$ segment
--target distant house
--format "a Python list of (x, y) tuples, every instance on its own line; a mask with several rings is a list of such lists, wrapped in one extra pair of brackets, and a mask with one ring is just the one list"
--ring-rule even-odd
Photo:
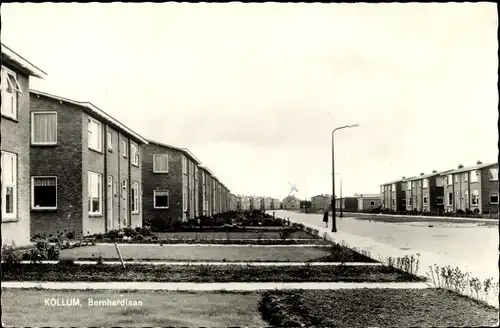
[(475, 165), (466, 167), (459, 165), (457, 169), (447, 172), (441, 175), (444, 179), (445, 210), (448, 212), (467, 211), (471, 211), (480, 214), (498, 213), (499, 200), (498, 199), (499, 195), (498, 174), (498, 163), (492, 163), (484, 164), (479, 161)]
[(129, 226), (142, 226), (143, 213), (141, 207), (141, 197), (143, 181), (141, 168), (142, 146), (148, 144), (145, 139), (89, 102), (80, 102), (38, 91), (31, 90), (30, 94), (31, 110), (31, 225), (31, 234), (38, 233), (57, 234), (57, 231), (72, 231), (77, 235), (91, 233), (100, 233)]
[(299, 199), (294, 196), (287, 196), (282, 200), (283, 210), (300, 210), (300, 199)]
[(409, 179), (405, 187), (406, 199), (406, 210), (411, 211), (441, 213), (444, 211), (444, 180), (443, 175), (452, 170), (443, 171), (439, 172), (435, 170), (428, 174), (422, 173), (418, 176)]
[(406, 187), (408, 182), (411, 178), (402, 177), (402, 178), (394, 181), (382, 184), (380, 194), (381, 204), (383, 208), (390, 210), (395, 212), (406, 211)]
[(311, 197), (311, 210), (314, 211), (322, 211), (326, 208), (332, 207), (331, 206), (331, 197), (330, 195), (326, 195), (320, 194), (322, 195), (318, 195)]
[(238, 198), (237, 196), (233, 194), (229, 194), (229, 211), (237, 211), (238, 209)]
[(358, 197), (354, 196), (347, 196), (349, 197), (337, 198), (335, 203), (336, 205), (336, 211), (340, 211), (341, 210), (344, 212), (354, 212), (358, 210)]
[(47, 74), (3, 44), (2, 43), (1, 56), (1, 143), (1, 236), (3, 244), (10, 244), (14, 243), (16, 247), (24, 247), (30, 244), (30, 157), (30, 140), (31, 128), (30, 123), (31, 119), (30, 112), (30, 94), (29, 90), (31, 77), (44, 78)]
[(358, 208), (358, 211), (364, 211), (380, 207), (381, 205), (380, 195), (376, 194), (355, 194), (355, 197), (357, 197)]

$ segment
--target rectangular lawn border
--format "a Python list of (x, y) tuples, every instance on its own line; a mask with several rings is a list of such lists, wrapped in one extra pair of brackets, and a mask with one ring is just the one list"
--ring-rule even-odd
[(23, 264), (12, 267), (6, 263), (2, 263), (2, 281), (53, 281), (108, 282), (112, 281), (121, 282), (137, 282), (141, 281), (148, 282), (219, 282), (223, 283), (230, 282), (368, 282), (422, 282), (426, 280), (394, 268), (383, 266), (346, 266), (342, 265), (324, 266), (233, 266), (229, 265), (219, 266), (191, 266), (143, 265), (129, 264), (124, 268), (120, 266), (100, 265), (55, 264)]
[(263, 317), (269, 325), (283, 327), (293, 326), (354, 327), (420, 327), (443, 326), (453, 327), (464, 326), (491, 326), (498, 322), (498, 309), (484, 304), (448, 290), (431, 288), (427, 289), (379, 289), (310, 290), (278, 291), (265, 292), (259, 308)]

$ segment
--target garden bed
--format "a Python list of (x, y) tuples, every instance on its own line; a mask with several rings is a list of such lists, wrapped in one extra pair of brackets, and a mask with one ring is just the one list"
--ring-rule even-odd
[[(2, 320), (7, 326), (28, 327), (61, 327), (65, 326), (86, 327), (200, 327), (204, 326), (213, 327), (262, 327), (266, 326), (258, 310), (258, 305), (262, 295), (257, 292), (202, 292), (122, 291), (63, 291), (2, 289)], [(109, 299), (114, 300), (126, 299), (133, 302), (142, 302), (142, 306), (106, 306), (96, 308), (88, 305), (88, 299), (100, 301)], [(72, 307), (49, 307), (45, 305), (45, 299), (78, 299), (82, 305), (76, 309)]]
[[(330, 245), (330, 241), (319, 239), (288, 239), (284, 240), (278, 239), (208, 239), (152, 239), (130, 240), (116, 239), (118, 240), (105, 239), (99, 240), (93, 243), (108, 244), (116, 243), (120, 244), (155, 244), (159, 245), (180, 244), (203, 244), (207, 245), (211, 244), (218, 245), (288, 245)], [(71, 246), (66, 248), (72, 248)]]
[(238, 266), (224, 265), (180, 266), (129, 264), (124, 268), (120, 265), (61, 264), (21, 264), (16, 267), (10, 267), (2, 262), (2, 281), (82, 281), (95, 282), (128, 281), (171, 282), (304, 282), (411, 282), (424, 281), (424, 279), (401, 271), (394, 268), (383, 266), (295, 266)]
[(498, 320), (498, 310), (466, 297), (447, 290), (437, 289), (425, 289), (421, 290), (409, 289), (345, 289), (343, 290), (309, 290), (269, 292), (265, 293), (260, 306), (261, 313), (269, 325), (283, 327), (299, 326), (348, 327), (392, 327), (479, 326), (494, 325)]

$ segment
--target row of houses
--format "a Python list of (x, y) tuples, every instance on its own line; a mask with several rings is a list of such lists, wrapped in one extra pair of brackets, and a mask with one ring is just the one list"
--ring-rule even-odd
[(45, 78), (47, 74), (12, 50), (2, 44), (1, 58), (2, 62), (1, 71), (2, 100), (1, 107), (1, 189), (2, 237), (3, 243), (14, 243), (18, 246), (28, 245), (31, 236), (38, 233), (53, 234), (64, 231), (87, 234), (100, 233), (129, 226), (141, 226), (145, 220), (152, 218), (188, 218), (225, 212), (237, 206), (236, 198), (222, 182), (187, 149), (148, 139), (135, 132), (91, 103), (78, 101), (30, 89), (30, 78)]
[(406, 177), (383, 184), (380, 188), (380, 199), (383, 207), (395, 212), (415, 211), (432, 213), (455, 212), (461, 211), (482, 214), (498, 213), (499, 200), (498, 169), (498, 163), (490, 163), (484, 164), (478, 160), (475, 165), (467, 166), (460, 165), (455, 169), (451, 169), (439, 172), (435, 170), (428, 174), (422, 173), (418, 176)]
[(263, 211), (270, 210), (276, 210), (281, 208), (281, 203), (278, 199), (270, 197), (249, 196), (241, 195), (237, 195), (237, 205), (236, 209), (239, 211), (248, 211), (259, 210)]
[[(344, 197), (335, 199), (335, 205), (337, 209), (345, 211), (364, 211), (379, 207), (381, 202), (380, 199), (380, 195), (376, 194), (355, 194), (354, 196)], [(310, 202), (310, 207), (307, 211), (315, 212), (322, 211), (326, 208), (330, 209), (332, 197), (327, 194), (322, 194), (311, 197)], [(302, 201), (298, 198), (291, 195), (283, 199), (282, 204), (282, 208), (286, 210), (300, 210)]]

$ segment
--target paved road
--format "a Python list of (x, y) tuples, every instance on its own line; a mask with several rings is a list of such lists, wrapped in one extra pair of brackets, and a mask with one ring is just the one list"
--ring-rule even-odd
[[(432, 253), (450, 260), (454, 260), (458, 264), (465, 264), (467, 270), (479, 278), (494, 277), (498, 282), (499, 242), (498, 225), (485, 225), (481, 222), (475, 223), (423, 222), (407, 222), (393, 223), (370, 221), (365, 219), (347, 218), (337, 218), (337, 227), (339, 231), (344, 231), (351, 234), (366, 237), (378, 242), (411, 252), (418, 253)], [(321, 214), (308, 214), (285, 211), (275, 211), (278, 217), (290, 217), (305, 223), (310, 223), (319, 226), (323, 225)]]

